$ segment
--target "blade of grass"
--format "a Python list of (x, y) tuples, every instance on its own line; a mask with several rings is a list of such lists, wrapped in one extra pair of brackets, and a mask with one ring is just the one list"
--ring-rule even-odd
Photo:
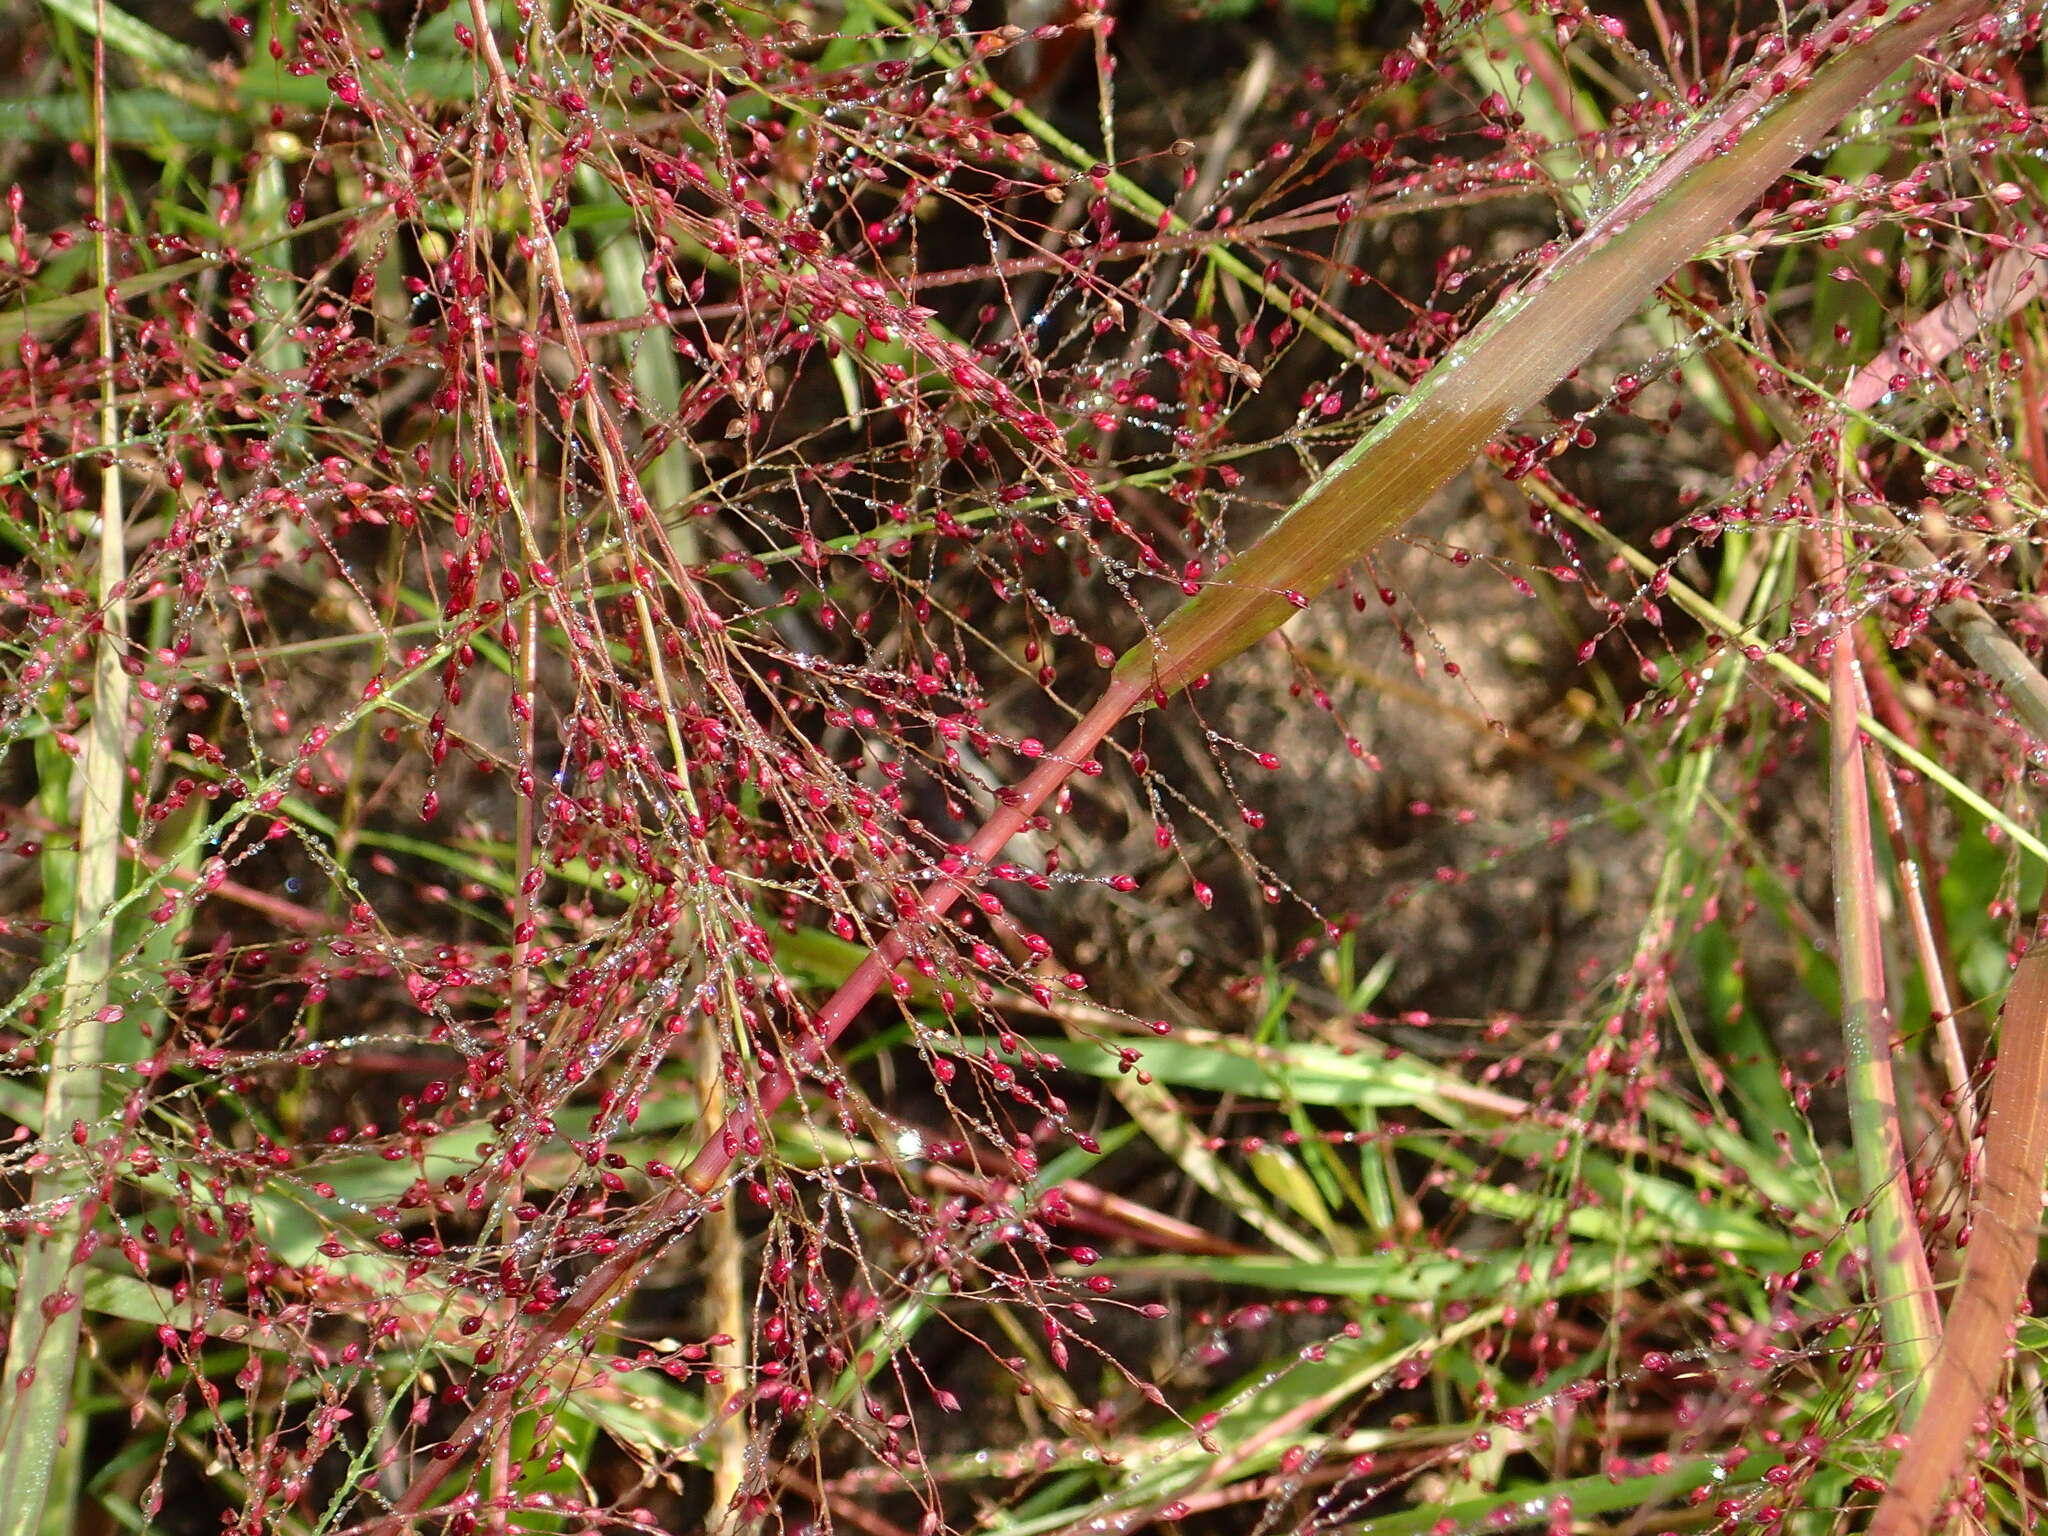
[[(71, 944), (58, 1019), (48, 1033), (47, 1071), (40, 1139), (47, 1164), (32, 1183), (31, 1206), (42, 1213), (22, 1255), (0, 1391), (12, 1393), (0, 1402), (0, 1486), (8, 1489), (0, 1536), (29, 1536), (40, 1528), (71, 1400), (82, 1314), (77, 1272), (79, 1242), (93, 1219), (95, 1177), (87, 1148), (67, 1148), (75, 1128), (98, 1122), (116, 932), (113, 914), (121, 865), (122, 810), (125, 797), (130, 680), (122, 665), (127, 626), (124, 501), (119, 459), (111, 448), (101, 470), (97, 591), (101, 623), (95, 646), (92, 710), (83, 753), (81, 827), (73, 874)], [(113, 309), (102, 297), (99, 312), (99, 344), (104, 366), (98, 440), (106, 446), (119, 442)], [(107, 212), (107, 137), (94, 134), (97, 271), (102, 296), (113, 279)], [(105, 45), (103, 33), (95, 38), (92, 95), (96, 114), (104, 107)]]
[(43, 0), (46, 8), (77, 25), (81, 30), (149, 68), (196, 79), (206, 76), (206, 61), (198, 53), (124, 11), (97, 0)]
[[(1835, 915), (1842, 985), (1842, 1016), (1852, 1137), (1866, 1215), (1868, 1261), (1882, 1324), (1887, 1363), (1911, 1414), (1940, 1334), (1931, 1277), (1912, 1210), (1893, 1064), (1895, 1033), (1887, 1002), (1867, 763), (1860, 719), (1865, 711), (1852, 623), (1835, 634), (1830, 658), (1829, 695)], [(1838, 516), (1824, 539), (1824, 581), (1832, 609), (1853, 614), (1848, 574), (1848, 535)]]
[[(1977, 1140), (1980, 1117), (1975, 1090), (1957, 1023), (1958, 1009), (1945, 933), (1929, 899), (1931, 858), (1925, 857), (1925, 838), (1915, 838), (1915, 824), (1923, 819), (1924, 801), (1910, 818), (1907, 804), (1899, 792), (1895, 774), (1887, 769), (1871, 775), (1893, 852), (1893, 862), (1913, 947), (1918, 959), (1935, 1038), (1934, 1048), (1946, 1078), (1958, 1145), (1966, 1149)], [(1881, 663), (1874, 658), (1868, 629), (1859, 629), (1856, 638), (1862, 657), (1866, 697), (1873, 672), (1882, 677)], [(1911, 728), (1902, 711), (1894, 714), (1894, 724)]]
[(1323, 1256), (1320, 1249), (1277, 1216), (1269, 1205), (1230, 1165), (1207, 1148), (1199, 1132), (1169, 1092), (1159, 1082), (1141, 1083), (1126, 1074), (1105, 1079), (1120, 1105), (1163, 1153), (1183, 1170), (1191, 1180), (1270, 1243), (1297, 1261), (1310, 1262)]
[[(1568, 1294), (1606, 1290), (1619, 1276), (1631, 1282), (1652, 1271), (1653, 1256), (1595, 1243), (1579, 1243), (1566, 1248), (1544, 1244), (1477, 1255), (1469, 1259), (1421, 1257), (1407, 1251), (1306, 1261), (1291, 1256), (1209, 1257), (1166, 1256), (1102, 1260), (1095, 1268), (1137, 1282), (1175, 1278), (1270, 1290), (1418, 1302), (1489, 1299), (1512, 1293), (1518, 1303), (1530, 1303)], [(1518, 1282), (1518, 1274), (1525, 1269), (1540, 1281)]]
[(1501, 1303), (1474, 1308), (1460, 1318), (1406, 1335), (1333, 1341), (1322, 1360), (1298, 1362), (1290, 1371), (1260, 1372), (1208, 1406), (1199, 1440), (1169, 1431), (1120, 1459), (1118, 1485), (1087, 1503), (1033, 1511), (1028, 1504), (993, 1528), (1003, 1536), (1039, 1536), (1056, 1531), (1071, 1536), (1108, 1529), (1130, 1531), (1167, 1517), (1165, 1504), (1195, 1490), (1216, 1488), (1232, 1478), (1276, 1463), (1288, 1447), (1330, 1442), (1334, 1438), (1311, 1434), (1309, 1427), (1384, 1382), (1415, 1358), (1447, 1352), (1462, 1340), (1498, 1325), (1507, 1310)]
[(1870, 1527), (1872, 1536), (1919, 1536), (1933, 1528), (1939, 1499), (1961, 1465), (1978, 1420), (2000, 1377), (2002, 1361), (2037, 1254), (2043, 1180), (2048, 1174), (2048, 948), (2037, 937), (2020, 964), (2008, 993), (2001, 1022), (1999, 1059), (1992, 1083), (1983, 1154), (1983, 1177), (1971, 1206), (1972, 1235), (1960, 1285), (1948, 1309), (1946, 1332), (1896, 1473)]
[(1786, 81), (1778, 110), (1767, 110), (1777, 77), (1742, 94), (1698, 126), (1529, 286), (1503, 303), (1355, 445), (1332, 465), (1286, 515), (1216, 582), (1173, 612), (1150, 638), (1119, 661), (1117, 677), (1142, 676), (1157, 697), (1172, 694), (1274, 630), (1415, 513), (1513, 418), (1584, 361), (1601, 340), (1636, 311), (1674, 269), (1732, 223), (1750, 202), (1927, 41), (1982, 9), (1976, 0), (1927, 7), (1912, 19), (1877, 28), (1857, 5), (1813, 40), (1834, 55), (1804, 82)]

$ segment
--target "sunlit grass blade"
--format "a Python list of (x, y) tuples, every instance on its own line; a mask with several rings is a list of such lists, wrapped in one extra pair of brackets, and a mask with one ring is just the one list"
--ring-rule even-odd
[(1119, 663), (1118, 676), (1143, 676), (1158, 696), (1174, 693), (1274, 630), (1414, 514), (1515, 417), (1581, 364), (1608, 334), (1642, 307), (1674, 268), (1718, 237), (1765, 188), (1809, 151), (1833, 125), (1930, 40), (1984, 8), (1975, 0), (1929, 6), (1910, 19), (1878, 25), (1859, 6), (1825, 28), (1816, 43), (1835, 52), (1802, 83), (1793, 74), (1744, 94), (1701, 123), (1522, 292), (1509, 298), (1472, 334), (1457, 344), (1364, 438), (1335, 462), (1279, 522), (1203, 592), (1176, 610)]
[(1971, 1243), (1966, 1253), (1962, 1281), (1949, 1306), (1945, 1335), (1895, 1474), (1870, 1528), (1873, 1536), (1917, 1536), (1934, 1528), (1940, 1497), (1961, 1466), (1983, 1410), (1993, 1392), (2038, 1252), (2043, 1181), (2048, 1175), (2048, 953), (2037, 936), (2012, 981), (2002, 1015), (1997, 1066), (1993, 1074), (1979, 1182), (1971, 1205)]
[[(1890, 1368), (1909, 1404), (1917, 1394), (1940, 1334), (1932, 1283), (1911, 1200), (1893, 1057), (1897, 1035), (1887, 993), (1871, 815), (1871, 794), (1860, 718), (1865, 711), (1853, 626), (1835, 634), (1830, 661), (1830, 781), (1833, 809), (1834, 897), (1842, 986), (1842, 1019), (1851, 1123), (1868, 1231), (1867, 1252)], [(1847, 571), (1846, 533), (1839, 526), (1824, 533), (1827, 586), (1837, 612), (1854, 612)]]
[(206, 61), (200, 54), (128, 12), (97, 0), (42, 0), (47, 9), (69, 20), (83, 31), (104, 40), (106, 45), (151, 69), (198, 78), (206, 73)]

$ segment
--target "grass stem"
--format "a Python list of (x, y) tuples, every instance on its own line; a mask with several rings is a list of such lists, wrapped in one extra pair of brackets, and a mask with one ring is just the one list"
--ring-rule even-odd
[(21, 1256), (0, 1398), (0, 1536), (32, 1536), (40, 1529), (69, 1414), (83, 1311), (78, 1262), (80, 1244), (98, 1208), (88, 1131), (99, 1119), (114, 956), (113, 906), (119, 885), (123, 807), (127, 782), (130, 681), (122, 665), (127, 626), (124, 501), (120, 469), (114, 319), (107, 293), (113, 277), (108, 220), (104, 36), (95, 33), (92, 93), (100, 352), (103, 365), (99, 439), (108, 456), (101, 467), (97, 585), (100, 622), (94, 648), (92, 711), (82, 755), (82, 808), (72, 905), (71, 946), (57, 1013), (49, 1024), (39, 1170), (30, 1192), (35, 1231)]
[[(1940, 1332), (1932, 1281), (1914, 1216), (1893, 1066), (1896, 1034), (1887, 999), (1867, 760), (1860, 720), (1866, 712), (1851, 619), (1836, 633), (1829, 660), (1830, 732), (1835, 904), (1851, 1129), (1867, 1229), (1868, 1258), (1891, 1375), (1911, 1411), (1919, 1398)], [(1836, 613), (1854, 613), (1848, 578), (1848, 534), (1839, 524), (1823, 535), (1825, 588)]]

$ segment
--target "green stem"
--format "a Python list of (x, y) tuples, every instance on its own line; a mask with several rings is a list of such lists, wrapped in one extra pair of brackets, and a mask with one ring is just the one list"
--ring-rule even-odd
[(107, 139), (103, 130), (105, 43), (96, 35), (93, 91), (100, 349), (104, 368), (98, 438), (109, 456), (102, 469), (97, 594), (102, 618), (96, 646), (92, 709), (83, 755), (83, 803), (72, 900), (71, 945), (57, 1018), (50, 1029), (38, 1172), (31, 1188), (32, 1234), (21, 1257), (15, 1302), (0, 1394), (0, 1487), (8, 1490), (0, 1514), (0, 1536), (32, 1536), (40, 1527), (70, 1408), (82, 1309), (74, 1279), (80, 1244), (97, 1210), (90, 1150), (72, 1145), (75, 1129), (90, 1128), (99, 1118), (115, 928), (111, 911), (117, 895), (130, 690), (121, 655), (126, 633), (124, 510), (118, 454), (114, 319), (105, 295), (112, 280), (109, 245)]
[[(1866, 755), (1859, 718), (1866, 712), (1852, 620), (1845, 618), (1834, 635), (1829, 674), (1835, 916), (1838, 938), (1846, 1076), (1852, 1136), (1864, 1208), (1871, 1282), (1875, 1289), (1889, 1374), (1902, 1395), (1902, 1423), (1913, 1420), (1941, 1332), (1933, 1285), (1913, 1208), (1892, 1062), (1896, 1040), (1886, 990)], [(1824, 538), (1828, 603), (1842, 614), (1851, 613), (1846, 533), (1839, 526)]]

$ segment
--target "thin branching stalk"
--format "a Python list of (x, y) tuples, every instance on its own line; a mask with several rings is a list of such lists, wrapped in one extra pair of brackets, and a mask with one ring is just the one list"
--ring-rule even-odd
[[(1917, 853), (1894, 773), (1887, 762), (1870, 775), (1892, 848), (1899, 889), (1927, 993), (1937, 1055), (1947, 1080), (1957, 1144), (1967, 1154), (1980, 1130), (1980, 1109), (1958, 1028), (1958, 1007), (1931, 893), (1926, 862)], [(1862, 669), (1864, 688), (1869, 689), (1872, 669), (1866, 657)], [(1855, 632), (1859, 649), (1867, 643), (1867, 632), (1860, 628)]]
[[(1831, 408), (1837, 419), (1852, 420), (1867, 416), (1902, 379), (1911, 380), (1939, 368), (1957, 350), (2048, 292), (2048, 247), (2039, 228), (2026, 226), (1998, 238), (2003, 248), (1982, 277), (1914, 321), (1874, 358), (1855, 372)], [(1933, 613), (2013, 704), (2020, 717), (2037, 737), (2048, 740), (2048, 683), (2033, 660), (1978, 601), (1943, 580), (1944, 597)], [(1910, 569), (1946, 577), (1951, 574), (1920, 537), (1880, 503), (1875, 514), (1897, 532), (1890, 553)], [(1803, 438), (1779, 402), (1765, 402), (1785, 441), (1753, 478), (1760, 484), (1777, 471)]]
[[(1940, 1014), (2001, 991), (2010, 917), (2048, 860), (2023, 804), (2033, 739), (2010, 719), (2041, 601), (2038, 319), (1933, 367), (2032, 296), (2042, 11), (1853, 0), (1793, 13), (1427, 16), (1371, 79), (1323, 68), (1299, 27), (1250, 68), (1215, 22), (1077, 0), (1011, 27), (968, 9), (461, 4), (398, 31), (348, 7), (222, 15), (200, 51), (114, 0), (46, 0), (23, 34), (37, 81), (0, 108), (0, 495), (1, 735), (39, 804), (0, 808), (0, 889), (42, 877), (36, 926), (0, 913), (0, 1106), (13, 1126), (9, 1285), (68, 1188), (89, 1200), (42, 1320), (84, 1315), (40, 1531), (100, 1518), (169, 1535), (220, 1513), (249, 1536), (492, 1536), (561, 1521), (749, 1535), (768, 1522), (1051, 1535), (1206, 1518), (1408, 1530), (1636, 1518), (1689, 1501), (1797, 1525), (1868, 1489), (1897, 1405), (1864, 1403), (1878, 1293), (1925, 1290), (1906, 1262), (1828, 1264), (1859, 1194), (1809, 1096), (1841, 1080), (1776, 1025), (1847, 975), (1858, 1029), (1907, 1006), (1873, 818), (1843, 774), (1845, 966), (1809, 903), (1813, 730), (1832, 697), (1898, 845), (1896, 889)], [(96, 918), (75, 889), (98, 663), (110, 634), (134, 695), (118, 865)], [(1778, 1350), (1655, 1477), (1617, 1463), (1664, 1440), (1673, 1392), (1783, 1323), (1869, 1317), (1847, 1351)], [(107, 1017), (98, 1100), (73, 1146), (37, 1075)], [(91, 523), (111, 452), (126, 496), (128, 635), (110, 630)], [(1200, 58), (1222, 76), (1181, 115), (1111, 78), (1153, 38), (1168, 86)], [(1918, 1223), (1950, 1197), (1900, 1066)], [(1963, 1131), (1955, 1183), (1976, 1181), (1963, 1033), (1935, 1020)], [(1855, 375), (1909, 292), (1955, 300)], [(1986, 1421), (2001, 1453), (2039, 1415), (2026, 1372)], [(2009, 646), (1974, 708), (1952, 651), (1986, 649)], [(1871, 1183), (1900, 1197), (1896, 1118), (1862, 1079), (1892, 1165)], [(1179, 1215), (1103, 1194), (1146, 1169)], [(1799, 577), (1803, 543), (1858, 596), (1853, 606)], [(1483, 967), (1470, 944), (1499, 918), (1523, 936)], [(1296, 614), (1333, 578), (1360, 616)], [(1865, 526), (1821, 542), (1836, 496)], [(70, 980), (107, 968), (103, 1007)]]
[[(525, 1084), (529, 1070), (527, 1025), (535, 980), (530, 933), (534, 923), (530, 873), (532, 867), (533, 823), (532, 797), (521, 795), (515, 805), (516, 884), (513, 907), (514, 937), (508, 981), (508, 1067), (513, 1082)], [(536, 773), (535, 708), (539, 616), (529, 609), (520, 620), (518, 659), (518, 749), (521, 772)], [(494, 1530), (510, 1530), (507, 1513), (512, 1492), (511, 1460), (512, 1436), (510, 1423), (503, 1426), (491, 1449), (491, 1486), (489, 1503)], [(515, 1171), (501, 1197), (500, 1240), (509, 1248), (517, 1239), (520, 1224), (515, 1209), (523, 1198), (523, 1180)], [(521, 465), (528, 473), (528, 495), (533, 494), (533, 412), (529, 411)]]
[(127, 786), (130, 683), (123, 666), (127, 622), (124, 501), (120, 468), (114, 314), (107, 295), (113, 276), (108, 216), (104, 38), (95, 34), (93, 79), (96, 263), (100, 296), (98, 336), (102, 369), (99, 439), (102, 448), (97, 579), (99, 626), (94, 648), (92, 710), (81, 763), (82, 805), (71, 922), (72, 944), (58, 1011), (49, 1023), (40, 1153), (43, 1165), (31, 1188), (35, 1232), (21, 1255), (0, 1402), (0, 1536), (32, 1536), (40, 1527), (72, 1395), (82, 1314), (79, 1247), (98, 1205), (89, 1132), (100, 1121), (101, 1079), (109, 1022), (116, 928), (111, 914), (120, 878), (123, 809)]
[[(1776, 91), (1747, 92), (1697, 130), (1563, 255), (1528, 291), (1507, 301), (1309, 489), (1298, 503), (1216, 582), (1178, 609), (1119, 662), (1112, 688), (1060, 752), (1042, 764), (1018, 793), (1033, 811), (1087, 757), (1115, 722), (1101, 717), (1119, 699), (1118, 717), (1142, 698), (1160, 702), (1276, 629), (1415, 513), (1540, 392), (1576, 367), (1609, 332), (1635, 311), (1675, 266), (1727, 225), (1837, 120), (1932, 38), (1978, 13), (1977, 0), (1958, 0), (1878, 31), (1860, 6), (1826, 28), (1821, 45), (1845, 50), (1784, 96), (1779, 111), (1765, 112)], [(817, 1024), (827, 1044), (874, 991), (906, 951), (885, 944), (828, 1003)], [(692, 1181), (723, 1170), (738, 1151), (730, 1124), (692, 1165)], [(934, 916), (958, 898), (957, 877), (935, 887)], [(989, 848), (977, 837), (974, 858), (989, 859), (1010, 833)]]
[[(1911, 743), (1866, 711), (1858, 717), (1858, 728), (1903, 764), (1943, 791), (1959, 805), (1997, 827), (2017, 848), (2048, 865), (2048, 843), (2019, 821), (2013, 819), (1937, 757)], [(1828, 699), (1827, 684), (1789, 656), (1767, 646), (1763, 635), (1681, 581), (1670, 577), (1666, 591), (1676, 605), (1726, 641), (1754, 649), (1773, 674), (1808, 698), (1825, 705)], [(1611, 529), (1591, 520), (1542, 480), (1531, 476), (1530, 491), (1555, 516), (1596, 541), (1642, 576), (1655, 577), (1661, 572), (1657, 562), (1615, 536)]]
[[(772, 1066), (755, 1088), (752, 1101), (731, 1108), (669, 1193), (653, 1204), (636, 1240), (625, 1244), (594, 1268), (539, 1329), (504, 1374), (519, 1382), (537, 1372), (583, 1321), (625, 1291), (676, 1234), (683, 1219), (759, 1141), (762, 1125), (798, 1088), (795, 1073), (816, 1065), (856, 1014), (911, 952), (912, 931), (899, 927), (869, 954), (815, 1019), (792, 1064)], [(1144, 695), (1138, 685), (1118, 681), (979, 832), (953, 872), (927, 891), (922, 905), (925, 919), (935, 922), (972, 887), (974, 877), (1021, 830)], [(449, 1452), (424, 1466), (381, 1529), (395, 1529), (420, 1509), (456, 1465), (456, 1455), (486, 1433), (494, 1415), (480, 1411), (458, 1428), (448, 1441)]]

